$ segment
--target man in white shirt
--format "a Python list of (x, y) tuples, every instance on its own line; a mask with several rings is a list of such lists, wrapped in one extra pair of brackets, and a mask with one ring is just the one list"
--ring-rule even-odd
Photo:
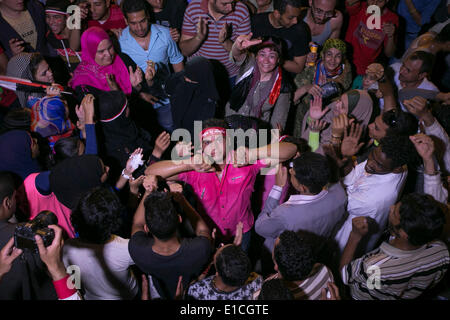
[[(360, 255), (374, 249), (387, 224), (389, 209), (396, 201), (403, 188), (407, 175), (407, 169), (405, 165), (412, 160), (416, 153), (414, 146), (407, 136), (399, 135), (390, 135), (380, 140), (380, 145), (372, 150), (367, 160), (359, 164), (344, 178), (343, 183), (345, 185), (348, 197), (348, 203), (347, 210), (349, 215), (341, 228), (337, 233), (335, 238), (342, 252), (346, 244), (352, 228), (352, 219), (361, 216), (369, 217), (371, 222), (368, 235), (361, 241), (357, 251)], [(348, 137), (346, 137), (342, 143), (342, 154), (346, 156), (352, 156), (346, 149)]]
[[(449, 94), (440, 92), (439, 90), (428, 78), (431, 73), (433, 68), (434, 56), (430, 53), (422, 51), (417, 51), (412, 53), (409, 57), (402, 62), (395, 63), (390, 66), (394, 72), (394, 81), (398, 90), (406, 88), (411, 89), (421, 89), (436, 92), (437, 94), (435, 99), (442, 101), (448, 102), (449, 98)], [(403, 101), (399, 101), (403, 111), (408, 111), (403, 104)]]

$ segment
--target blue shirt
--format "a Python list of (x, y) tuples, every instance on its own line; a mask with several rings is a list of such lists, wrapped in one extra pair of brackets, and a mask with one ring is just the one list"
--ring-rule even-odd
[(152, 24), (151, 27), (151, 31), (150, 42), (147, 50), (145, 50), (141, 47), (130, 33), (128, 27), (124, 29), (119, 40), (121, 46), (122, 52), (130, 56), (133, 60), (143, 71), (145, 73), (147, 66), (147, 61), (152, 60), (155, 64), (156, 68), (158, 63), (162, 63), (166, 65), (170, 62), (172, 64), (177, 64), (183, 61), (184, 57), (179, 50), (176, 44), (171, 37), (169, 28), (160, 25)]
[[(411, 0), (416, 9), (421, 15), (421, 22), (422, 26), (425, 24), (430, 22), (431, 18), (439, 4), (441, 0)], [(415, 21), (411, 15), (407, 6), (405, 3), (405, 0), (400, 0), (397, 10), (397, 13), (401, 16), (406, 20), (406, 31), (410, 33), (418, 33), (421, 28)]]

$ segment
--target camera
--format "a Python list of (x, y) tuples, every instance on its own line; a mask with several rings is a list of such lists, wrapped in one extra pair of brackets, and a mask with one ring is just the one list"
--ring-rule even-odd
[(330, 81), (320, 86), (322, 90), (322, 99), (331, 99), (335, 97), (340, 94), (341, 90), (339, 86), (336, 82), (332, 81)]
[(47, 211), (42, 211), (32, 220), (28, 222), (24, 223), (19, 223), (16, 227), (14, 234), (14, 244), (16, 248), (21, 249), (28, 249), (37, 253), (38, 250), (35, 239), (35, 235), (39, 235), (42, 239), (45, 247), (49, 246), (53, 241), (55, 235), (53, 229), (48, 228), (48, 226), (54, 224), (58, 224), (58, 219), (54, 213), (50, 211), (46, 210)]

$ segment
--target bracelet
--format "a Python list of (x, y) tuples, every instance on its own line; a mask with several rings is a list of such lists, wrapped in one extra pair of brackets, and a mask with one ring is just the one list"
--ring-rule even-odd
[(130, 176), (126, 175), (125, 173), (125, 169), (123, 169), (121, 175), (122, 177), (128, 180), (130, 179)]
[(343, 138), (340, 136), (338, 136), (332, 135), (332, 137), (340, 140), (341, 139)]

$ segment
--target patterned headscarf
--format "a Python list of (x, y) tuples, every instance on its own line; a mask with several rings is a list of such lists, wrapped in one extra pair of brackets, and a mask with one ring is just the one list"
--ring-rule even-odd
[[(6, 75), (9, 76), (29, 80), (34, 80), (30, 66), (31, 61), (32, 57), (39, 53), (28, 53), (22, 52), (12, 57), (9, 61), (7, 67)], [(42, 93), (26, 92), (17, 90), (16, 94), (22, 107), (32, 107), (27, 105), (28, 100), (29, 96), (38, 97), (42, 97), (46, 95)]]
[(51, 146), (60, 138), (70, 136), (74, 127), (70, 120), (66, 117), (66, 106), (60, 97), (45, 97), (34, 104), (32, 108), (32, 119), (31, 130), (40, 133), (42, 137), (48, 138)]
[(323, 46), (323, 48), (321, 52), (322, 59), (323, 59), (325, 54), (329, 49), (334, 48), (338, 50), (342, 53), (343, 56), (345, 56), (346, 52), (346, 46), (345, 42), (339, 39), (335, 39), (331, 38), (327, 40), (326, 40)]

